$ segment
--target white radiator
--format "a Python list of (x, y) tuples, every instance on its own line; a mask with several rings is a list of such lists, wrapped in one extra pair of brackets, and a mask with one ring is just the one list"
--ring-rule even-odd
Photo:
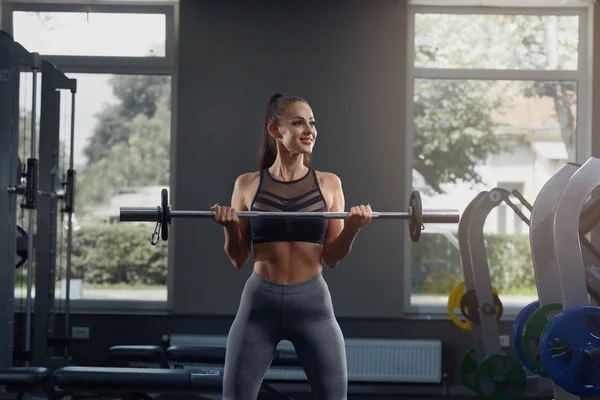
[[(348, 379), (352, 382), (396, 382), (419, 383), (440, 383), (442, 376), (441, 368), (442, 350), (441, 340), (381, 339), (362, 339), (350, 338), (345, 340), (347, 357), (348, 373)], [(196, 345), (225, 347), (227, 336), (214, 336), (174, 334), (170, 336), (170, 345)], [(272, 367), (265, 373), (265, 379), (303, 380), (307, 379), (302, 369), (295, 367)], [(281, 341), (277, 349), (288, 350), (294, 350), (293, 344), (288, 341)]]

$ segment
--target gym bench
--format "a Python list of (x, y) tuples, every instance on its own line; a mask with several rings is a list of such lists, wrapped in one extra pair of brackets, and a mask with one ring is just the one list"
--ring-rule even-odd
[(17, 367), (0, 369), (0, 385), (5, 386), (8, 393), (16, 393), (16, 399), (22, 399), (27, 394), (46, 397), (53, 400), (69, 398), (74, 400), (84, 398), (96, 397), (100, 395), (126, 400), (142, 400), (157, 399), (152, 394), (159, 394), (163, 395), (174, 394), (202, 395), (209, 394), (220, 394), (222, 390), (222, 370), (201, 368), (187, 369), (91, 367), (70, 366), (57, 369), (52, 375), (47, 369), (42, 367)]
[[(177, 345), (164, 349), (159, 346), (115, 346), (110, 349), (111, 358), (123, 360), (159, 363), (160, 367), (110, 367), (70, 366), (59, 368), (53, 374), (45, 367), (17, 367), (0, 369), (0, 386), (6, 386), (6, 392), (16, 395), (15, 399), (20, 400), (27, 394), (44, 397), (55, 400), (68, 398), (75, 399), (94, 397), (101, 395), (126, 400), (148, 400), (152, 398), (149, 394), (159, 394), (163, 397), (170, 395), (193, 395), (198, 396), (222, 393), (223, 368), (219, 366), (211, 367), (200, 367), (186, 364), (223, 364), (225, 359), (225, 347), (187, 346)], [(299, 366), (300, 363), (294, 351), (279, 350), (271, 365), (286, 366)], [(263, 382), (259, 396), (260, 400), (275, 399), (281, 400), (290, 398)], [(168, 368), (169, 362), (175, 363), (174, 368)]]

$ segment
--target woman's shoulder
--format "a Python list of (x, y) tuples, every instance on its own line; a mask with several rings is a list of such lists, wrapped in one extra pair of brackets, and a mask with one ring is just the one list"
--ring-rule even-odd
[(332, 187), (341, 187), (341, 180), (338, 175), (332, 172), (314, 170), (318, 181), (320, 186), (326, 185)]
[(260, 171), (253, 171), (251, 172), (247, 172), (243, 173), (236, 178), (235, 182), (235, 186), (241, 189), (245, 189), (259, 183), (260, 177)]
[(260, 171), (250, 171), (252, 172), (247, 172), (243, 173), (236, 178), (236, 181), (243, 182), (241, 183), (246, 183), (251, 182), (260, 178)]

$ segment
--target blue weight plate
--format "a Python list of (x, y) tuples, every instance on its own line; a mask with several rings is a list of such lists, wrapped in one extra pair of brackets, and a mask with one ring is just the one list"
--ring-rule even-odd
[[(600, 326), (600, 308), (591, 306), (581, 306), (569, 309), (559, 314), (551, 320), (542, 334), (540, 342), (540, 361), (545, 370), (555, 383), (570, 393), (583, 397), (593, 397), (600, 396), (600, 385), (597, 381), (596, 377), (600, 368), (600, 338), (598, 334)], [(557, 342), (563, 345), (557, 347)], [(564, 348), (559, 351), (560, 347)]]
[(535, 310), (539, 309), (540, 305), (539, 300), (536, 300), (523, 308), (516, 317), (512, 327), (512, 330), (510, 338), (510, 344), (516, 357), (527, 369), (536, 374), (543, 375), (535, 366), (530, 363), (525, 354), (522, 345), (523, 330), (528, 319)]

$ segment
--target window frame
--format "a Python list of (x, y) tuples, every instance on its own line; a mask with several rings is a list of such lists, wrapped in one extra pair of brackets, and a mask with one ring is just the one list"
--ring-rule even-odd
[[(170, 159), (170, 186), (173, 187), (175, 181), (174, 166), (176, 144), (177, 114), (177, 58), (179, 6), (177, 1), (167, 1), (119, 2), (113, 1), (104, 3), (81, 1), (75, 1), (67, 3), (5, 0), (2, 6), (1, 21), (3, 30), (12, 35), (14, 26), (13, 13), (17, 11), (40, 12), (70, 12), (147, 13), (166, 14), (165, 57), (121, 57), (99, 56), (49, 56), (41, 54), (42, 58), (53, 63), (64, 73), (101, 74), (166, 75), (171, 77), (171, 126)], [(70, 303), (70, 314), (138, 314), (161, 315), (169, 314), (173, 309), (173, 278), (174, 274), (173, 253), (173, 242), (171, 239), (168, 243), (167, 282), (167, 301), (71, 299)], [(57, 314), (64, 313), (64, 307), (59, 302), (55, 310)], [(15, 312), (24, 312), (24, 305), (15, 307)], [(175, 198), (171, 194), (171, 202)]]
[[(413, 142), (415, 133), (413, 115), (414, 83), (416, 79), (454, 79), (477, 80), (526, 80), (530, 81), (563, 80), (577, 81), (577, 114), (576, 161), (582, 163), (591, 156), (592, 129), (591, 111), (592, 92), (591, 88), (592, 78), (592, 40), (593, 34), (592, 23), (593, 13), (590, 7), (555, 7), (551, 8), (517, 7), (506, 8), (496, 7), (425, 6), (421, 5), (409, 5), (408, 17), (407, 54), (407, 82), (406, 105), (407, 109), (406, 134), (404, 154), (405, 160), (405, 189), (407, 194), (413, 190), (412, 184)], [(579, 16), (578, 70), (510, 70), (419, 68), (415, 66), (415, 19), (417, 14), (537, 15)], [(431, 304), (421, 305), (411, 305), (412, 287), (412, 243), (406, 235), (404, 245), (404, 286), (403, 313), (406, 318), (425, 319), (450, 320), (446, 305), (440, 306)], [(522, 307), (505, 306), (502, 320), (513, 321)]]
[(161, 5), (137, 5), (125, 4), (121, 5), (101, 4), (69, 4), (20, 2), (18, 3), (7, 3), (6, 13), (10, 15), (10, 23), (6, 30), (13, 33), (14, 25), (13, 12), (80, 12), (99, 13), (164, 14), (166, 19), (165, 34), (165, 57), (127, 57), (93, 56), (81, 55), (81, 56), (41, 55), (46, 59), (65, 70), (73, 68), (86, 68), (93, 71), (99, 68), (136, 69), (143, 68), (150, 70), (174, 68), (175, 64), (175, 47), (176, 49), (174, 22), (174, 7)]

